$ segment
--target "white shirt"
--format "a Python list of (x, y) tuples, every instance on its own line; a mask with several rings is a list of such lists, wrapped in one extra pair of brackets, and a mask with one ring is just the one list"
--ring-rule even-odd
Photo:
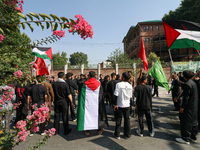
[(119, 107), (123, 107), (121, 108), (130, 107), (130, 99), (132, 96), (132, 85), (130, 83), (126, 82), (122, 82), (124, 81), (117, 83), (116, 86), (114, 94), (116, 96), (118, 96), (117, 101), (118, 108)]

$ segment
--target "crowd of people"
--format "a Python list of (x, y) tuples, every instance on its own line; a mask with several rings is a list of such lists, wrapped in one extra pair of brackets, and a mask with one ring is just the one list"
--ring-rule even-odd
[[(82, 85), (87, 82), (92, 86), (99, 82), (102, 89), (102, 97), (101, 101), (111, 109), (113, 110), (113, 116), (112, 121), (115, 121), (115, 130), (113, 135), (116, 139), (120, 139), (120, 129), (123, 116), (124, 120), (124, 138), (131, 138), (130, 120), (137, 112), (138, 118), (138, 128), (135, 132), (141, 137), (143, 137), (144, 126), (143, 125), (143, 116), (145, 115), (147, 122), (149, 134), (152, 138), (155, 135), (154, 126), (152, 118), (152, 99), (156, 94), (158, 98), (158, 87), (156, 84), (156, 80), (143, 72), (136, 80), (131, 71), (122, 73), (121, 78), (119, 74), (111, 73), (111, 75), (105, 75), (100, 74), (100, 78), (98, 80), (96, 73), (91, 70), (88, 75), (79, 74), (75, 76), (70, 72), (65, 75), (64, 72), (59, 72), (57, 81), (52, 75), (53, 81), (47, 81), (45, 77), (38, 76), (26, 84), (22, 85), (17, 83), (15, 85), (16, 102), (21, 101), (22, 104), (16, 110), (16, 118), (15, 122), (25, 119), (30, 109), (33, 114), (33, 110), (31, 106), (36, 104), (39, 108), (44, 102), (49, 102), (50, 111), (46, 121), (46, 123), (40, 124), (40, 129), (41, 135), (44, 135), (45, 125), (48, 125), (52, 123), (51, 118), (51, 105), (53, 102), (54, 108), (54, 126), (57, 134), (59, 133), (60, 115), (62, 115), (63, 125), (65, 135), (69, 134), (71, 130), (69, 126), (68, 112), (70, 111), (72, 121), (76, 123), (77, 119), (76, 112), (77, 108), (76, 95), (79, 97), (82, 89), (83, 89)], [(200, 127), (200, 86), (200, 71), (195, 74), (190, 71), (185, 71), (178, 74), (174, 73), (172, 76), (173, 79), (171, 88), (169, 92), (172, 91), (172, 98), (174, 103), (175, 111), (179, 111), (181, 138), (176, 138), (176, 141), (185, 144), (189, 144), (191, 140), (196, 141), (196, 136)], [(102, 134), (104, 128), (99, 128), (97, 131), (98, 134)], [(89, 131), (87, 129), (84, 134), (89, 135)], [(104, 117), (107, 122), (107, 116), (105, 112)], [(33, 137), (33, 134), (29, 135)]]

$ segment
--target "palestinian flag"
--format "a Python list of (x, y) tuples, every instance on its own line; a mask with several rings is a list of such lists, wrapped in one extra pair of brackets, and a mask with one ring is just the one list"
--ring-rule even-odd
[(198, 50), (200, 50), (200, 24), (192, 22), (181, 20), (163, 20), (164, 29), (165, 29), (166, 38), (169, 50), (170, 49), (174, 49), (189, 48), (193, 47), (194, 48)]
[(34, 56), (39, 57), (45, 59), (53, 60), (52, 59), (52, 48), (50, 47), (35, 47), (34, 49), (33, 47), (32, 53)]
[(79, 97), (78, 105), (77, 118), (77, 125), (78, 131), (88, 130), (92, 130), (99, 129), (100, 126), (104, 128), (108, 127), (107, 118), (104, 102), (103, 99), (103, 91), (99, 81), (94, 78), (91, 78), (85, 82), (82, 86), (81, 91)]

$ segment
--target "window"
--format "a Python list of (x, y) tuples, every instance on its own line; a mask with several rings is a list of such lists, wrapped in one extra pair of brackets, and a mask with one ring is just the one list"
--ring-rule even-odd
[(159, 26), (157, 26), (157, 31), (159, 31)]
[(143, 31), (146, 31), (146, 27), (143, 27)]
[(147, 38), (147, 43), (149, 43), (149, 38)]
[(145, 44), (146, 42), (146, 38), (145, 37), (143, 41), (144, 41)]
[(147, 25), (146, 30), (149, 31), (149, 26), (148, 27)]
[(150, 30), (153, 31), (153, 26), (150, 26)]
[(151, 44), (153, 42), (153, 38), (151, 38)]
[(134, 34), (134, 39), (136, 36), (136, 34)]

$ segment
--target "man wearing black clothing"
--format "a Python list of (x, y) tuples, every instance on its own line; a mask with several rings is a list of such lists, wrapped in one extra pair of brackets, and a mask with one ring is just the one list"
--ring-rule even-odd
[(64, 130), (64, 134), (66, 135), (70, 133), (71, 131), (71, 129), (69, 129), (68, 118), (68, 105), (70, 101), (71, 103), (72, 108), (73, 106), (72, 96), (70, 92), (69, 85), (65, 82), (64, 77), (64, 72), (59, 72), (57, 81), (53, 84), (54, 98), (54, 127), (56, 130), (56, 134), (60, 133), (59, 132), (59, 129), (60, 113), (62, 113), (62, 117)]
[(78, 94), (81, 90), (81, 85), (85, 82), (84, 75), (82, 74), (80, 74), (80, 78), (77, 82), (78, 88)]
[(110, 79), (110, 76), (108, 75), (107, 74), (104, 78), (104, 80), (101, 85), (102, 85), (103, 89), (103, 93), (104, 97), (103, 95), (104, 99), (105, 101), (106, 99), (106, 104), (107, 106), (109, 101), (110, 106), (111, 108), (111, 104), (108, 94), (107, 89), (107, 85)]
[(158, 98), (158, 85), (156, 85), (156, 78), (155, 80), (154, 78), (153, 83), (154, 92), (152, 96), (153, 98), (156, 94)]
[(73, 122), (77, 121), (76, 120), (75, 109), (76, 109), (75, 98), (76, 94), (75, 96), (75, 90), (78, 94), (78, 89), (77, 85), (74, 81), (73, 79), (72, 81), (73, 73), (67, 73), (66, 78), (67, 78), (66, 82), (69, 86), (70, 92), (71, 93), (74, 106), (74, 108), (73, 110), (70, 104), (70, 108), (71, 116)]
[[(107, 87), (107, 91), (112, 105), (113, 105), (114, 99), (114, 95), (115, 87), (118, 82), (114, 79), (116, 79), (116, 75), (117, 74), (113, 73), (111, 75), (111, 81), (108, 82)], [(115, 111), (114, 114), (114, 118), (111, 120), (115, 121)]]
[(99, 80), (101, 84), (103, 83), (104, 79), (103, 75), (101, 73), (100, 75), (100, 80)]
[(194, 75), (191, 71), (187, 71), (187, 70), (183, 72), (183, 76), (186, 82), (183, 88), (183, 101), (181, 106), (179, 115), (180, 119), (181, 134), (181, 138), (176, 138), (175, 140), (178, 142), (185, 144), (190, 144), (190, 140), (194, 142), (197, 140), (196, 136), (198, 132), (198, 123), (197, 118), (198, 114), (198, 92), (197, 87), (194, 81), (191, 79)]
[[(27, 109), (30, 109), (30, 99), (32, 99), (32, 105), (37, 104), (37, 107), (40, 108), (42, 104), (45, 104), (43, 103), (48, 102), (47, 95), (47, 88), (45, 87), (41, 84), (42, 80), (41, 76), (37, 76), (37, 78), (36, 78), (38, 82), (38, 84), (37, 85), (33, 85), (30, 90), (28, 96), (27, 100), (28, 102), (28, 106), (29, 108)], [(45, 129), (45, 125), (46, 123), (45, 122), (40, 124), (40, 129), (41, 135), (45, 135), (44, 131)], [(31, 109), (32, 114), (34, 110), (31, 107)], [(30, 134), (30, 136), (33, 136), (33, 134)]]
[(172, 98), (174, 103), (175, 109), (175, 111), (179, 111), (180, 108), (179, 103), (177, 99), (177, 98), (181, 92), (181, 84), (179, 80), (178, 79), (177, 75), (175, 74), (173, 74), (172, 77), (174, 81), (174, 84), (172, 90)]
[(147, 122), (149, 132), (151, 137), (155, 136), (154, 127), (152, 120), (151, 112), (152, 108), (152, 98), (150, 86), (146, 85), (147, 81), (147, 79), (146, 75), (143, 75), (141, 79), (141, 84), (136, 87), (135, 89), (135, 93), (134, 93), (136, 97), (136, 103), (138, 110), (138, 130), (136, 130), (136, 132), (139, 136), (143, 137), (143, 132), (144, 128), (143, 123), (143, 115), (145, 114)]

